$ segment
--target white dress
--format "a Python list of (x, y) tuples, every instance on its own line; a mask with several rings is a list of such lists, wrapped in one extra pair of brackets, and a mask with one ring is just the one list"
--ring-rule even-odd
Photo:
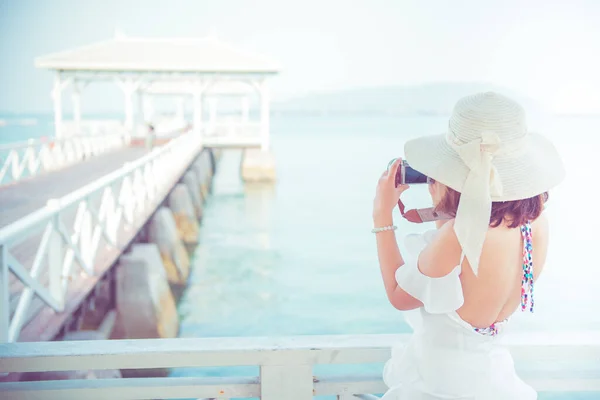
[(460, 318), (456, 311), (464, 302), (460, 276), (461, 268), (459, 264), (450, 274), (440, 278), (431, 278), (424, 275), (417, 269), (417, 256), (436, 232), (430, 231), (422, 235), (411, 235), (406, 238), (406, 247), (409, 254), (405, 258), (405, 264), (396, 271), (396, 279), (399, 287), (423, 303), (423, 307), (405, 313), (406, 320), (415, 331), (407, 344), (393, 348), (391, 358), (384, 367), (383, 378), (389, 389), (381, 400), (448, 400), (526, 400), (537, 399), (537, 393), (516, 375), (512, 358), (507, 349), (498, 343), (504, 323), (498, 323), (487, 329), (477, 330)]

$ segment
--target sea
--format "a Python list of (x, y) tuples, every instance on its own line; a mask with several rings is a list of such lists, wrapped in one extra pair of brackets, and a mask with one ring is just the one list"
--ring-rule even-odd
[[(403, 155), (403, 143), (410, 138), (444, 132), (448, 123), (446, 116), (304, 116), (274, 115), (271, 120), (272, 149), (276, 160), (277, 180), (275, 184), (244, 184), (239, 176), (240, 151), (225, 151), (219, 163), (212, 194), (206, 205), (202, 222), (200, 244), (195, 251), (189, 284), (178, 306), (181, 337), (231, 337), (400, 333), (411, 332), (401, 313), (387, 302), (378, 264), (371, 215), (376, 183), (390, 159)], [(547, 211), (550, 222), (550, 248), (544, 273), (535, 284), (535, 313), (517, 311), (510, 324), (513, 332), (549, 335), (600, 330), (600, 260), (596, 251), (600, 237), (599, 179), (600, 116), (546, 116), (528, 120), (530, 129), (545, 135), (554, 142), (563, 158), (567, 172), (566, 180), (550, 193)], [(52, 134), (51, 115), (32, 118), (0, 116), (0, 143)], [(237, 367), (225, 370), (221, 368), (183, 369), (173, 370), (173, 376), (220, 375), (225, 372), (236, 375), (258, 375), (257, 369)], [(431, 205), (426, 188), (414, 185), (403, 196), (408, 206), (421, 207)], [(434, 228), (432, 224), (415, 225), (403, 220), (396, 209), (394, 216), (401, 249), (403, 235)], [(598, 399), (598, 393), (540, 393), (540, 399)], [(372, 372), (381, 370), (381, 365), (363, 367)]]

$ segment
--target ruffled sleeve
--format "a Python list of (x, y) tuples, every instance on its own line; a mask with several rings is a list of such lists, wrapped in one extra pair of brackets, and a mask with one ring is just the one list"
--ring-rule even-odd
[(436, 231), (429, 231), (423, 234), (418, 234), (408, 235), (405, 239), (406, 253), (404, 265), (397, 269), (395, 276), (397, 282), (400, 288), (423, 303), (425, 311), (434, 314), (438, 314), (452, 312), (461, 307), (464, 301), (461, 282), (459, 276), (462, 268), (458, 264), (450, 273), (445, 276), (437, 278), (432, 278), (425, 275), (418, 269), (417, 262), (420, 253), (436, 234)]

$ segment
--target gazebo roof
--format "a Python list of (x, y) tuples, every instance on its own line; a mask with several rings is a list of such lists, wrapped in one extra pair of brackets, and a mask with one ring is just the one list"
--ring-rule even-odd
[(223, 73), (232, 73), (275, 74), (280, 69), (276, 62), (267, 58), (238, 49), (229, 44), (212, 37), (204, 38), (146, 38), (118, 37), (109, 40), (39, 57), (35, 62), (36, 67), (45, 69), (71, 71), (135, 72), (148, 72)]

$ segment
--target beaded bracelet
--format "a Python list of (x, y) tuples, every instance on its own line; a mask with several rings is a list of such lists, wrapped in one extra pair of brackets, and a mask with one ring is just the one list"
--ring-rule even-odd
[(387, 231), (393, 231), (397, 229), (397, 226), (393, 225), (389, 226), (388, 226), (377, 228), (373, 228), (371, 232), (373, 233), (377, 233)]

